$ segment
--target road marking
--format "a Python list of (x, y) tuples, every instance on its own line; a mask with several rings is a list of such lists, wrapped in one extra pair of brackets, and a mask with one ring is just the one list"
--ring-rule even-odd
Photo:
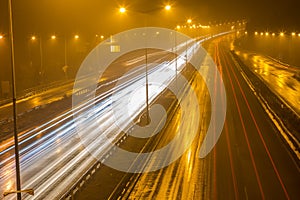
[[(296, 143), (298, 147), (300, 144), (299, 142), (292, 133), (289, 132), (283, 123), (273, 110), (270, 108), (268, 104), (264, 98), (255, 91), (254, 87), (249, 79), (242, 70), (241, 73), (241, 74), (248, 85), (254, 93), (260, 103), (266, 112), (269, 116), (271, 120), (277, 128), (280, 133), (292, 150), (296, 156), (300, 159), (300, 153), (297, 149), (297, 147), (293, 144)], [(237, 66), (240, 68), (238, 63), (234, 60), (235, 58), (231, 55), (232, 58), (236, 66)], [(292, 142), (290, 138), (292, 138), (293, 141)], [(296, 163), (297, 169), (298, 167)]]
[[(248, 137), (244, 122), (242, 116), (236, 93), (235, 90), (232, 79), (231, 78), (230, 73), (227, 67), (225, 67), (229, 81), (230, 81), (231, 88), (233, 93), (234, 99), (237, 109), (241, 123), (244, 135), (249, 152), (253, 168), (254, 168), (254, 170), (256, 178), (259, 188), (262, 198), (263, 199), (265, 199), (264, 193), (262, 187), (261, 182), (259, 177), (257, 168), (252, 150)], [(226, 62), (227, 66), (230, 66), (230, 64), (228, 60), (226, 59), (225, 55), (222, 55), (224, 59), (224, 62)]]
[(248, 109), (250, 113), (250, 115), (253, 121), (260, 138), (267, 154), (274, 170), (277, 177), (279, 181), (287, 199), (290, 199), (287, 191), (279, 173), (277, 168), (275, 164), (268, 148), (263, 137), (260, 129), (255, 118), (251, 108), (243, 90), (237, 77), (231, 65), (231, 70), (241, 92), (244, 100)]
[(248, 200), (248, 195), (246, 186), (245, 185), (244, 189), (246, 200)]
[(130, 181), (128, 181), (125, 187), (129, 187), (128, 186), (130, 183)]
[[(229, 158), (231, 171), (232, 178), (234, 189), (235, 194), (235, 198), (236, 200), (239, 199), (237, 184), (236, 176), (234, 170), (233, 159), (231, 147), (229, 136), (228, 125), (226, 120), (224, 126), (225, 130), (225, 134), (226, 138), (227, 148), (229, 154)], [(219, 65), (220, 71), (222, 71), (221, 58), (220, 60), (219, 53), (219, 47), (217, 43), (216, 49), (217, 53), (217, 57)], [(221, 99), (223, 96), (222, 94)], [(223, 76), (223, 71), (222, 74)]]

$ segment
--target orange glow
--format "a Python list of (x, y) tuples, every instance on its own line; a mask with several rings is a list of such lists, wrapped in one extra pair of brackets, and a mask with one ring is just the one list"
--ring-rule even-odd
[(171, 5), (167, 5), (164, 7), (166, 8), (164, 9), (168, 11), (171, 10)]
[(284, 33), (282, 32), (281, 31), (280, 36), (284, 36)]
[(75, 35), (74, 37), (75, 39), (79, 39), (79, 35)]
[(36, 36), (32, 36), (31, 39), (32, 40), (36, 40)]
[(264, 33), (262, 31), (260, 35), (264, 35)]
[(272, 33), (272, 36), (275, 36), (275, 33)]
[(102, 39), (104, 39), (104, 36), (102, 35), (99, 37)]
[(126, 8), (124, 7), (120, 7), (119, 10), (120, 13), (125, 13), (126, 12)]
[(188, 24), (192, 23), (192, 19), (188, 19), (187, 22)]
[(292, 32), (292, 36), (295, 36), (297, 34), (294, 32)]
[(4, 36), (2, 35), (0, 35), (0, 40), (4, 38)]
[(6, 190), (9, 191), (13, 189), (14, 184), (13, 180), (9, 180), (6, 184)]
[(180, 25), (177, 25), (176, 28), (177, 29), (179, 30), (181, 27)]
[(53, 35), (52, 34), (51, 39), (55, 40), (53, 39), (56, 39), (56, 37), (57, 36)]
[(267, 32), (264, 34), (267, 36), (270, 34)]
[(258, 35), (258, 32), (255, 32), (255, 35)]

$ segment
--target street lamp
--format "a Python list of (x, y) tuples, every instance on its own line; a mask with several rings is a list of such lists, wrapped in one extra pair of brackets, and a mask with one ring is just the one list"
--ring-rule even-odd
[[(148, 124), (149, 122), (149, 92), (148, 75), (148, 50), (149, 49), (145, 48), (145, 73), (146, 91), (146, 118)], [(148, 20), (147, 20), (149, 15), (154, 12), (161, 9), (162, 8), (158, 9), (157, 9), (149, 11), (144, 12), (134, 11), (134, 12), (145, 15), (145, 27), (147, 27), (147, 24)], [(119, 13), (123, 14), (123, 13), (127, 12), (126, 8), (124, 7), (120, 7), (119, 9)], [(165, 5), (164, 10), (169, 11), (171, 10), (171, 5), (167, 4), (169, 5)]]
[(169, 4), (165, 6), (165, 10), (167, 10), (167, 11), (171, 10), (171, 4), (170, 6)]
[(126, 8), (125, 7), (121, 7), (120, 6), (119, 11), (121, 14), (126, 12)]
[(0, 40), (1, 40), (5, 37), (3, 35), (0, 35)]
[(187, 22), (189, 24), (193, 23), (192, 22), (192, 19), (188, 19)]
[[(41, 79), (41, 84), (43, 81), (44, 70), (43, 67), (43, 53), (42, 42), (42, 38), (40, 34), (38, 38), (39, 40), (39, 45), (40, 61), (40, 72), (39, 72)], [(33, 41), (33, 42), (37, 40), (37, 36), (33, 35), (31, 37), (31, 41)]]

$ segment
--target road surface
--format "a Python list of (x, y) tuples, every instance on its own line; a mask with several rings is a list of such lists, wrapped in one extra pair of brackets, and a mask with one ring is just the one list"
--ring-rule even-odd
[[(104, 90), (102, 86), (107, 84), (111, 84), (115, 85), (116, 80), (120, 81), (118, 77), (112, 77), (113, 81), (109, 80), (100, 80), (99, 90), (102, 90), (101, 95), (94, 97), (96, 107), (91, 104), (82, 104), (72, 110), (67, 110), (50, 120), (24, 132), (20, 136), (20, 148), (21, 178), (23, 188), (34, 188), (36, 194), (32, 197), (27, 195), (22, 196), (25, 199), (54, 199), (58, 198), (72, 186), (88, 168), (96, 162), (95, 158), (92, 156), (88, 150), (95, 153), (100, 157), (105, 157), (107, 152), (111, 147), (111, 140), (118, 140), (123, 136), (119, 134), (119, 129), (113, 123), (112, 110), (111, 105), (114, 103), (109, 96), (113, 93), (122, 99), (134, 91), (136, 87), (144, 86), (140, 89), (145, 92), (145, 72), (142, 66), (145, 61), (144, 50), (142, 54), (138, 52), (134, 52), (126, 58), (119, 60), (122, 65), (130, 67), (134, 69), (124, 83), (124, 84), (114, 88), (109, 86)], [(167, 84), (175, 78), (175, 70), (174, 55), (149, 50), (148, 60), (156, 64), (149, 67), (149, 81), (159, 77), (166, 86)], [(12, 140), (7, 139), (1, 146), (1, 161), (0, 165), (1, 175), (1, 192), (13, 190), (14, 184), (14, 167), (13, 144)], [(143, 98), (139, 98), (132, 107), (132, 114), (127, 118), (121, 120), (124, 126), (132, 119), (135, 119), (140, 111), (144, 109), (145, 105)], [(149, 102), (153, 101), (163, 88), (149, 85)], [(87, 127), (81, 131), (83, 135), (77, 135), (75, 120), (86, 122)], [(178, 58), (177, 62), (179, 71), (184, 67), (185, 60)], [(83, 112), (83, 116), (73, 117), (77, 112)], [(101, 128), (106, 132), (99, 134)], [(14, 195), (10, 195), (7, 199), (14, 198)], [(103, 136), (109, 138), (108, 140), (103, 140)], [(186, 53), (191, 54), (191, 50), (187, 50)], [(95, 149), (98, 144), (101, 148)], [(129, 59), (132, 55), (135, 59)], [(79, 137), (84, 135), (84, 139)]]
[[(227, 113), (224, 128), (216, 146), (210, 154), (203, 159), (199, 159), (199, 150), (208, 125), (210, 114), (210, 101), (200, 76), (191, 83), (197, 92), (202, 111), (202, 122), (195, 140), (182, 157), (170, 165), (160, 170), (153, 172), (139, 174), (123, 173), (105, 166), (100, 167), (100, 169), (82, 190), (78, 194), (75, 199), (298, 199), (300, 195), (299, 185), (300, 185), (299, 161), (293, 154), (270, 118), (241, 74), (241, 70), (234, 61), (230, 53), (230, 47), (233, 37), (228, 36), (216, 39), (205, 44), (206, 49), (214, 59), (222, 75), (226, 90), (227, 100)], [(166, 145), (173, 137), (173, 133), (179, 122), (180, 109), (176, 109), (169, 124), (165, 128), (161, 138), (149, 144), (145, 148), (152, 151), (157, 147)], [(123, 145), (132, 150), (138, 149), (140, 144), (136, 141), (127, 139)], [(191, 119), (197, 111), (191, 110), (189, 114)]]

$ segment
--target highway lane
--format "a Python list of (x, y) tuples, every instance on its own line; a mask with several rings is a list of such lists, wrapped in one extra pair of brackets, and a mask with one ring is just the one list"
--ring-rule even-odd
[[(121, 172), (103, 165), (88, 184), (83, 189), (75, 199), (124, 199), (133, 197), (135, 199), (149, 199), (153, 198), (166, 199), (176, 199), (177, 191), (180, 191), (181, 184), (174, 184), (173, 190), (169, 190), (168, 186), (174, 181), (181, 182), (175, 178), (184, 178), (184, 183), (188, 183), (192, 179), (196, 180), (191, 173), (196, 171), (196, 167), (200, 167), (197, 172), (201, 178), (209, 183), (209, 168), (205, 162), (200, 162), (204, 164), (193, 166), (197, 156), (196, 151), (203, 139), (204, 133), (207, 130), (209, 122), (208, 115), (210, 106), (205, 104), (210, 104), (208, 97), (208, 92), (203, 80), (202, 81), (198, 74), (198, 78), (192, 78), (198, 80), (193, 82), (192, 87), (198, 94), (199, 102), (194, 102), (190, 97), (191, 90), (182, 93), (181, 100), (177, 99), (171, 92), (165, 92), (155, 103), (163, 105), (168, 111), (167, 126), (156, 136), (147, 140), (134, 139), (130, 136), (120, 147), (135, 152), (150, 152), (163, 147), (169, 143), (176, 135), (179, 124), (188, 132), (181, 133), (185, 135), (183, 142), (190, 140), (190, 134), (186, 134), (191, 130), (191, 124), (193, 120), (182, 122), (180, 116), (184, 113), (177, 104), (185, 104), (195, 108), (197, 104), (201, 105), (201, 111), (203, 119), (201, 125), (201, 130), (203, 134), (196, 136), (195, 141), (192, 146), (188, 148), (188, 154), (185, 153), (180, 159), (181, 163), (176, 161), (166, 168), (158, 171), (141, 174), (134, 174)], [(195, 184), (197, 197), (201, 197), (202, 192), (207, 191), (205, 188)], [(185, 195), (194, 194), (193, 188), (183, 187), (185, 190)], [(189, 69), (183, 72), (187, 77), (191, 78), (192, 73), (196, 70)], [(157, 165), (154, 158), (148, 157), (149, 166)], [(186, 115), (192, 120), (196, 112), (185, 112)], [(157, 190), (162, 189), (159, 196), (157, 196)], [(164, 179), (164, 184), (159, 180)], [(174, 177), (175, 173), (179, 176)], [(151, 188), (152, 184), (156, 187)], [(172, 154), (173, 150), (168, 153)], [(148, 190), (145, 191), (145, 186)]]
[[(299, 160), (295, 160), (279, 132), (263, 108), (246, 82), (241, 75), (240, 70), (232, 60), (229, 51), (229, 44), (222, 41), (217, 46), (218, 57), (220, 61), (220, 67), (224, 75), (225, 86), (227, 86), (228, 108), (227, 119), (225, 125), (225, 135), (228, 135), (230, 148), (232, 148), (232, 158), (229, 158), (233, 164), (232, 176), (237, 178), (232, 181), (237, 183), (235, 190), (242, 197), (269, 199), (296, 199), (300, 196), (297, 187), (300, 181), (299, 166)], [(221, 169), (219, 173), (224, 173)]]
[[(73, 113), (66, 111), (66, 112), (52, 120), (32, 130), (30, 138), (36, 138), (32, 141), (25, 145), (21, 149), (21, 159), (22, 181), (24, 187), (34, 187), (36, 191), (34, 199), (52, 199), (57, 198), (73, 184), (95, 161), (94, 157), (90, 155), (88, 151), (83, 148), (82, 137), (80, 141), (76, 132), (74, 122), (72, 121)], [(110, 102), (106, 100), (106, 92), (102, 96), (98, 95), (96, 100), (97, 106), (91, 113), (87, 113), (88, 117), (83, 119), (87, 122), (87, 127), (84, 131), (86, 132), (86, 140), (91, 149), (99, 155), (105, 155), (107, 149), (110, 148), (110, 141), (118, 139), (119, 135), (116, 127), (110, 124), (113, 119), (110, 115), (112, 115), (111, 108), (109, 108)], [(9, 190), (13, 187), (14, 181), (14, 174), (13, 170), (14, 166), (13, 156), (8, 154), (7, 148), (1, 150), (1, 155), (5, 159), (1, 159), (1, 190)], [(172, 63), (164, 62), (149, 69), (149, 81), (155, 77), (163, 77), (166, 85), (174, 78), (175, 72), (175, 66), (174, 61)], [(118, 91), (121, 95), (125, 95), (129, 92), (128, 85), (133, 84), (142, 85), (145, 73), (140, 73), (118, 89), (116, 87), (114, 92)], [(149, 95), (151, 101), (162, 89), (154, 89), (150, 85)], [(89, 112), (90, 104), (84, 104), (72, 111), (75, 112), (82, 110)], [(106, 131), (101, 136), (97, 124), (104, 121), (105, 127), (101, 127)], [(145, 105), (141, 98), (134, 108), (140, 110)], [(180, 70), (185, 62), (184, 60), (178, 58), (178, 70)], [(159, 63), (160, 61), (168, 58), (159, 55), (155, 63)], [(109, 141), (102, 140), (104, 136), (108, 137)], [(95, 149), (100, 143), (101, 148)], [(144, 62), (143, 58), (137, 64)], [(95, 120), (99, 123), (94, 124)], [(127, 92), (121, 92), (127, 89)], [(48, 133), (43, 135), (44, 131)], [(124, 121), (127, 123), (128, 119)], [(136, 111), (135, 114), (140, 112)]]
[[(55, 121), (57, 121), (65, 116), (71, 108), (71, 103), (70, 98), (63, 99), (65, 95), (68, 97), (79, 91), (73, 91), (73, 81), (60, 87), (54, 88), (27, 98), (20, 99), (17, 105), (18, 113), (25, 111), (27, 112), (36, 106), (42, 107), (46, 109), (37, 110), (33, 113), (30, 112), (24, 115), (24, 117), (19, 119), (18, 123), (19, 137), (20, 143), (27, 138), (29, 138), (34, 134), (31, 132), (36, 132), (36, 128), (44, 128)], [(124, 56), (113, 62), (103, 76), (99, 83), (100, 88), (98, 93), (103, 93), (111, 89), (121, 76), (123, 73), (144, 63), (144, 54), (143, 50), (138, 52), (133, 52)], [(150, 49), (148, 57), (149, 62), (159, 62), (173, 58), (172, 55), (162, 52), (158, 52)], [(12, 132), (10, 133), (6, 133), (5, 136), (1, 135), (0, 146), (1, 154), (2, 156), (4, 150), (13, 146), (13, 141)], [(2, 105), (0, 109), (2, 115), (9, 117), (11, 113), (7, 114), (6, 111), (11, 111), (11, 105), (10, 103)], [(130, 76), (138, 75), (144, 72), (143, 67), (133, 72), (137, 74), (131, 74)], [(10, 124), (2, 125), (1, 129), (12, 125)], [(49, 102), (53, 102), (57, 101), (55, 105)], [(39, 135), (40, 138), (43, 135)], [(49, 107), (48, 104), (51, 104)]]
[(300, 73), (300, 68), (287, 65), (274, 60), (272, 58), (259, 54), (253, 52), (249, 52), (244, 50), (237, 49), (236, 53), (239, 55), (243, 62), (267, 84), (271, 89), (274, 92), (288, 103), (293, 109), (300, 117), (300, 82), (297, 77)]
[[(191, 83), (199, 93), (201, 105), (204, 110), (202, 114), (202, 121), (199, 132), (192, 145), (181, 158), (169, 166), (154, 172), (139, 174), (124, 174), (106, 167), (85, 187), (76, 199), (123, 199), (298, 199), (300, 195), (299, 187), (300, 183), (299, 162), (294, 156), (272, 121), (241, 74), (241, 69), (235, 64), (229, 51), (233, 37), (227, 36), (220, 39), (215, 39), (204, 45), (217, 64), (222, 74), (227, 94), (227, 116), (222, 134), (215, 148), (206, 158), (202, 159), (197, 158), (210, 115), (209, 98), (203, 90), (203, 83), (199, 77)], [(152, 151), (158, 146), (166, 145), (170, 140), (179, 123), (178, 118), (180, 111), (176, 111), (171, 121), (165, 129), (165, 135), (149, 147)], [(127, 145), (132, 146), (140, 144), (135, 141), (127, 141), (135, 143)], [(189, 114), (192, 118), (195, 111), (191, 110)], [(104, 195), (112, 191), (112, 195)]]

